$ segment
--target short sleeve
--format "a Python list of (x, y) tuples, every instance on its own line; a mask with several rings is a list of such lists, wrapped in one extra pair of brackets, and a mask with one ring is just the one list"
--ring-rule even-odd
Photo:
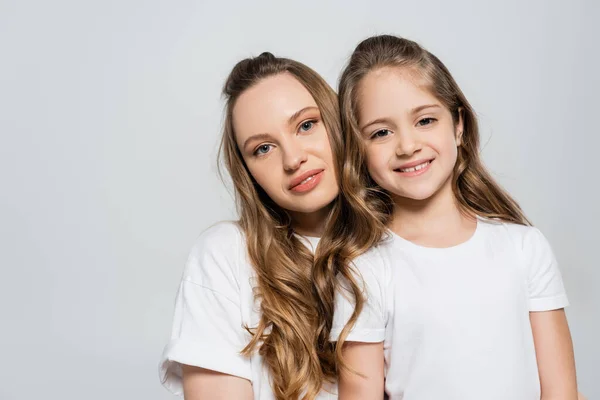
[(159, 367), (160, 378), (163, 385), (174, 394), (183, 394), (181, 364), (196, 366), (240, 377), (251, 380), (250, 359), (239, 354), (246, 344), (246, 338), (240, 306), (240, 290), (236, 278), (240, 260), (235, 249), (240, 247), (238, 229), (221, 225), (210, 229), (201, 235), (189, 256), (176, 298), (171, 338), (164, 350)]
[[(378, 251), (374, 248), (364, 255), (356, 259), (354, 263), (355, 280), (362, 289), (365, 302), (362, 310), (355, 324), (346, 339), (348, 341), (376, 343), (384, 341), (386, 324), (385, 311), (385, 287), (384, 283), (385, 265)], [(330, 340), (337, 341), (343, 329), (353, 313), (355, 304), (349, 283), (345, 278), (339, 278), (339, 289), (336, 293), (334, 315)]]
[(528, 279), (529, 311), (549, 311), (563, 308), (569, 305), (562, 278), (556, 259), (549, 243), (543, 234), (536, 228), (530, 228), (525, 236), (523, 244), (523, 252), (528, 270)]

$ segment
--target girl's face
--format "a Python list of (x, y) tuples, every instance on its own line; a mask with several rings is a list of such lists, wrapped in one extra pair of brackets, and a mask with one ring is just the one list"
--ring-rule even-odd
[(457, 158), (457, 150), (463, 130), (462, 119), (455, 123), (449, 110), (434, 96), (425, 87), (418, 76), (409, 70), (396, 67), (387, 67), (372, 71), (365, 76), (358, 87), (359, 104), (358, 121), (362, 138), (366, 146), (368, 170), (374, 181), (396, 197), (419, 201), (429, 199), (444, 188), (450, 188), (453, 171)]
[(292, 213), (309, 214), (321, 211), (335, 199), (339, 191), (329, 139), (317, 104), (306, 88), (292, 74), (284, 73), (263, 80), (243, 93), (238, 99), (233, 110), (233, 124), (237, 145), (250, 172), (256, 181), (275, 203)]

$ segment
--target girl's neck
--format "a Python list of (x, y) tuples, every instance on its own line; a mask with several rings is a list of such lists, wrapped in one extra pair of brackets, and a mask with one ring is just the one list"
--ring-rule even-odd
[(467, 241), (474, 233), (477, 223), (475, 218), (469, 216), (462, 212), (454, 195), (449, 183), (427, 200), (416, 200), (398, 197), (394, 197), (394, 211), (389, 227), (392, 231), (401, 237), (414, 243), (426, 247), (451, 247)]

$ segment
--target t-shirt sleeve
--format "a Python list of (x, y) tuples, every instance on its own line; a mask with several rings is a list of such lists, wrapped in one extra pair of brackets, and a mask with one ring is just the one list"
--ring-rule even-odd
[[(385, 266), (377, 250), (373, 249), (368, 253), (358, 258), (354, 263), (354, 279), (362, 290), (364, 302), (363, 308), (346, 339), (348, 341), (375, 343), (384, 341), (386, 320), (385, 315)], [(355, 302), (353, 298), (349, 283), (345, 278), (339, 278), (339, 289), (336, 293), (334, 317), (330, 337), (330, 341), (337, 341), (341, 333), (354, 311)]]
[(569, 305), (562, 278), (556, 259), (549, 243), (543, 234), (536, 228), (530, 228), (525, 236), (523, 246), (523, 252), (525, 256), (525, 260), (528, 270), (528, 279), (529, 311), (549, 311), (563, 308)]
[(241, 314), (239, 285), (236, 279), (239, 259), (236, 255), (236, 248), (240, 246), (235, 228), (222, 227), (212, 228), (200, 236), (188, 259), (176, 298), (171, 338), (162, 355), (159, 368), (161, 383), (174, 394), (183, 394), (181, 364), (196, 366), (236, 376), (251, 380), (251, 371), (250, 360), (240, 354), (247, 342)]

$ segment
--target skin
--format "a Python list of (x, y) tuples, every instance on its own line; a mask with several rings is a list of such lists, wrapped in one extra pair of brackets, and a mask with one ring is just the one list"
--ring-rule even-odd
[[(451, 180), (463, 129), (462, 120), (453, 121), (450, 111), (423, 87), (418, 78), (409, 72), (387, 68), (374, 71), (366, 76), (360, 86), (361, 105), (359, 118), (362, 138), (366, 146), (367, 167), (374, 180), (392, 194), (395, 202), (392, 229), (401, 236), (417, 244), (429, 247), (448, 247), (466, 240), (474, 233), (476, 220), (465, 218), (459, 211), (451, 189)], [(407, 163), (433, 160), (426, 173), (418, 177), (404, 176), (396, 171)], [(431, 220), (437, 221), (432, 225)]]
[[(354, 371), (344, 370), (340, 372), (339, 384), (338, 389), (339, 399), (350, 400), (382, 400), (384, 391), (384, 373), (383, 342), (375, 343), (349, 342), (345, 342), (343, 346), (343, 355), (347, 365)], [(355, 374), (355, 372), (361, 374), (362, 376)]]
[[(238, 147), (247, 166), (256, 181), (275, 203), (289, 212), (292, 217), (292, 225), (296, 232), (310, 236), (320, 236), (329, 207), (339, 191), (334, 169), (333, 156), (327, 133), (316, 102), (304, 86), (290, 74), (284, 73), (263, 80), (243, 93), (238, 99), (233, 111), (234, 130)], [(184, 396), (186, 400), (254, 399), (250, 380), (184, 364), (183, 369)], [(314, 170), (322, 171), (319, 184), (309, 191), (300, 193), (290, 189), (292, 182), (304, 173)]]
[(583, 395), (577, 394), (576, 374), (572, 341), (564, 309), (530, 313), (530, 319), (534, 338), (534, 342), (541, 385), (542, 400), (575, 399), (584, 399)]
[[(333, 173), (333, 159), (327, 136), (317, 111), (311, 108), (317, 105), (308, 92), (290, 75), (281, 75), (267, 79), (250, 89), (240, 97), (234, 110), (234, 124), (238, 146), (253, 176), (269, 196), (281, 206), (289, 210), (294, 219), (295, 229), (302, 233), (313, 236), (319, 236), (322, 230), (322, 222), (328, 206), (338, 193), (338, 186)], [(358, 380), (354, 374), (342, 373), (340, 380), (340, 399), (382, 399), (384, 377), (383, 343), (349, 343), (344, 346), (345, 357), (350, 366), (367, 378)], [(251, 382), (245, 379), (196, 367), (183, 365), (184, 396), (187, 400), (222, 399), (234, 398), (244, 400), (253, 398)], [(570, 338), (560, 310), (549, 317), (536, 313), (531, 317), (533, 330), (557, 332), (553, 337), (544, 336), (550, 341), (540, 349), (536, 347), (543, 365), (553, 365), (550, 361), (562, 356), (567, 360), (572, 359), (572, 347), (566, 346), (565, 335)], [(289, 190), (289, 182), (297, 176), (309, 170), (322, 168), (327, 172), (316, 190), (300, 195)], [(444, 198), (439, 194), (448, 188), (442, 174), (434, 189), (427, 186), (414, 185), (407, 194), (424, 199)], [(443, 234), (435, 241), (419, 234), (419, 221), (413, 221), (402, 234), (424, 244), (442, 244)], [(444, 110), (430, 109), (425, 114), (413, 113), (413, 119), (431, 114), (441, 120), (445, 130), (452, 129), (453, 125), (448, 125), (449, 112), (446, 116)], [(401, 152), (400, 157), (418, 153), (424, 149), (409, 141)], [(552, 383), (552, 376), (564, 376), (563, 370), (550, 368), (542, 375)], [(412, 210), (420, 210), (417, 202), (406, 201), (405, 216)], [(421, 122), (414, 132), (422, 131), (431, 121)], [(437, 144), (430, 155), (438, 155), (442, 151)], [(459, 143), (460, 125), (456, 125), (456, 144)], [(430, 209), (445, 213), (444, 208), (429, 205)], [(295, 120), (289, 121), (290, 116), (305, 109)], [(446, 135), (445, 148), (453, 142)], [(468, 233), (470, 228), (467, 220), (465, 229), (458, 230)], [(378, 135), (385, 144), (387, 133)], [(544, 399), (550, 399), (550, 392), (544, 391)], [(268, 134), (255, 139), (251, 137), (262, 133)], [(447, 225), (454, 225), (454, 221), (448, 218)], [(440, 199), (433, 203), (445, 204)], [(317, 121), (314, 125), (305, 122)]]
[[(455, 246), (468, 240), (475, 233), (476, 221), (460, 212), (452, 191), (451, 183), (463, 129), (462, 119), (454, 120), (449, 110), (429, 92), (416, 74), (399, 68), (384, 68), (370, 72), (362, 81), (358, 92), (361, 100), (358, 118), (362, 137), (365, 143), (369, 173), (378, 184), (392, 193), (395, 206), (391, 230), (400, 236), (421, 246), (441, 248)], [(572, 343), (564, 309), (546, 312), (531, 312), (530, 317), (540, 377), (542, 399), (578, 399)], [(381, 398), (383, 393), (383, 347), (368, 343), (348, 343), (344, 348), (344, 355), (350, 367), (363, 374), (366, 378), (350, 373), (342, 374), (340, 381), (340, 400)], [(432, 161), (427, 170), (419, 176), (409, 176), (398, 172), (398, 168), (414, 161)]]
[[(322, 222), (328, 211), (328, 206), (339, 193), (338, 184), (334, 171), (333, 155), (326, 130), (316, 103), (308, 91), (291, 74), (285, 73), (264, 80), (241, 95), (236, 104), (233, 115), (236, 140), (251, 174), (265, 191), (278, 205), (291, 213), (296, 229), (312, 236), (317, 236), (322, 230)], [(311, 170), (323, 170), (321, 180), (317, 187), (309, 192), (299, 193), (289, 189), (294, 179)]]

